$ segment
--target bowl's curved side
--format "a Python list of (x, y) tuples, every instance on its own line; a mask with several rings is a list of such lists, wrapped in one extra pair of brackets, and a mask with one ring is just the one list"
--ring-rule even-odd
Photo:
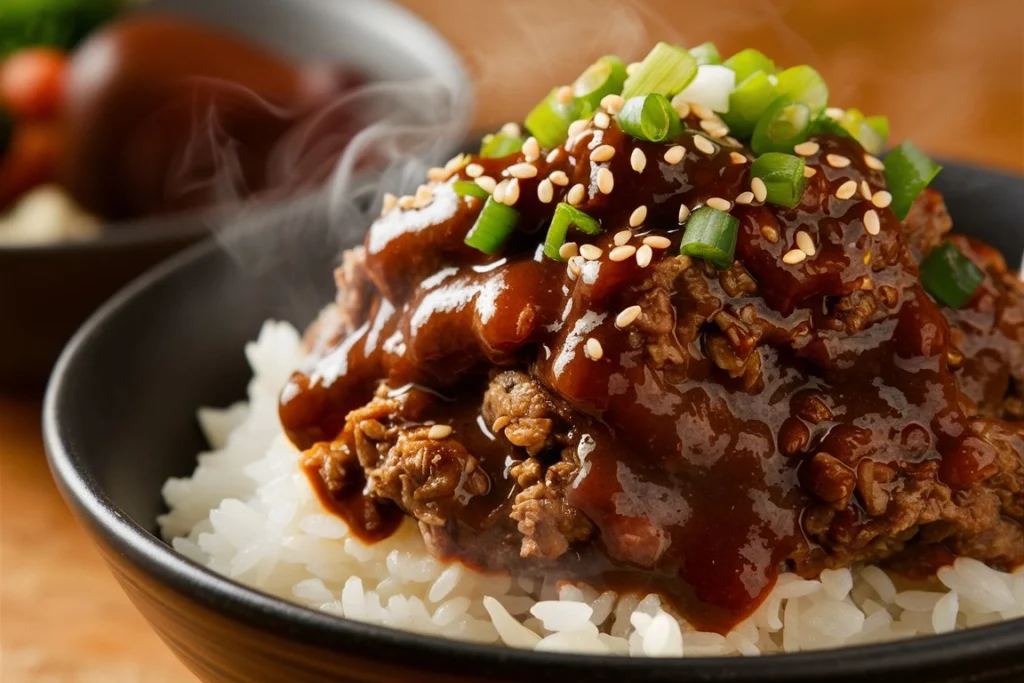
[[(241, 351), (267, 317), (282, 317), (303, 325), (331, 295), (330, 269), (336, 249), (357, 242), (363, 226), (331, 226), (324, 210), (265, 216), (261, 225), (250, 226), (237, 238), (251, 247), (269, 238), (268, 258), (239, 261), (213, 244), (199, 245), (143, 276), (100, 309), (70, 342), (53, 375), (44, 406), (44, 436), (52, 470), (68, 502), (89, 528), (131, 598), (174, 650), (203, 678), (210, 681), (432, 680), (560, 681), (582, 678), (596, 682), (645, 681), (864, 681), (957, 681), (1012, 680), (1024, 671), (1024, 621), (1009, 622), (944, 636), (834, 651), (751, 659), (637, 660), (545, 654), (452, 642), (340, 619), (272, 598), (215, 574), (185, 559), (153, 536), (154, 519), (163, 510), (159, 492), (166, 478), (191, 473), (203, 444), (193, 417), (198, 405), (225, 405), (241, 396), (249, 375)], [(972, 210), (980, 221), (992, 198), (981, 192)], [(1017, 233), (1014, 251), (1024, 251), (1024, 233)], [(289, 220), (287, 239), (275, 228)]]

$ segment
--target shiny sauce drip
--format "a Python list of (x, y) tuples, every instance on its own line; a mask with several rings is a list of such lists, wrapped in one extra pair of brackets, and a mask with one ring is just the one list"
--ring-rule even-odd
[[(628, 139), (613, 123), (607, 130), (591, 129), (574, 138), (549, 161), (539, 158), (536, 178), (520, 179), (519, 227), (500, 255), (490, 258), (462, 243), (481, 208), (480, 200), (456, 196), (446, 184), (435, 188), (433, 203), (419, 211), (392, 211), (376, 222), (366, 240), (367, 269), (378, 293), (367, 321), (307, 372), (296, 374), (282, 396), (280, 415), (290, 439), (303, 450), (337, 437), (349, 411), (367, 402), (377, 384), (424, 386), (448, 398), (431, 418), (450, 425), (484, 465), (495, 489), (494, 510), (503, 511), (514, 491), (502, 462), (526, 457), (466, 416), (480, 410), (480, 385), (490, 367), (525, 367), (582, 415), (570, 435), (583, 464), (567, 500), (591, 519), (599, 531), (597, 544), (569, 554), (560, 568), (541, 568), (621, 588), (656, 588), (694, 626), (725, 632), (756, 609), (789, 559), (817, 553), (800, 526), (810, 490), (820, 485), (807, 461), (824, 450), (855, 471), (859, 459), (937, 461), (960, 453), (961, 485), (969, 485), (973, 451), (962, 446), (968, 432), (947, 361), (948, 329), (942, 314), (917, 284), (916, 267), (906, 255), (899, 220), (888, 210), (879, 210), (882, 232), (869, 236), (863, 225), (870, 201), (835, 198), (835, 189), (849, 178), (882, 190), (882, 174), (867, 167), (859, 144), (841, 137), (819, 136), (821, 150), (806, 161), (817, 170), (797, 208), (736, 204), (731, 213), (741, 221), (737, 257), (758, 287), (757, 295), (728, 294), (714, 269), (695, 262), (683, 276), (701, 285), (674, 291), (668, 337), (682, 362), (653, 364), (643, 344), (615, 325), (616, 313), (641, 300), (640, 286), (659, 265), (678, 255), (680, 203), (695, 208), (714, 196), (731, 200), (749, 188), (749, 163), (736, 163), (742, 147), (716, 140), (714, 155), (698, 151), (688, 128), (675, 142), (688, 150), (678, 165), (663, 160), (667, 146)], [(586, 240), (604, 249), (603, 258), (585, 263), (578, 278), (568, 277), (565, 264), (542, 257), (538, 247), (554, 206), (538, 200), (537, 184), (555, 170), (568, 175), (568, 185), (555, 185), (556, 203), (578, 182), (587, 189), (580, 208), (603, 222), (604, 234)], [(760, 370), (752, 380), (727, 374), (712, 361), (708, 345), (718, 329), (708, 321), (720, 315), (761, 321)], [(868, 289), (888, 291), (889, 307), (878, 321), (853, 337), (836, 328), (830, 314), (842, 298)], [(640, 246), (643, 234), (667, 236), (672, 242), (644, 269), (633, 257), (616, 263), (607, 259), (614, 238), (641, 204), (648, 217), (629, 244)], [(781, 261), (802, 229), (815, 239), (818, 255), (794, 266)], [(495, 178), (518, 159), (473, 159)], [(597, 168), (611, 169), (615, 187), (608, 196), (597, 189)], [(618, 150), (610, 162), (590, 162), (590, 150), (605, 143)], [(467, 512), (458, 522), (485, 534), (487, 516)], [(643, 172), (634, 171), (629, 160), (634, 147), (647, 155)], [(587, 338), (599, 340), (604, 354), (595, 361), (584, 350)], [(833, 168), (824, 161), (829, 153), (851, 159), (849, 168)], [(854, 503), (844, 513), (855, 524), (864, 512)], [(694, 338), (681, 341), (677, 331), (692, 321)]]

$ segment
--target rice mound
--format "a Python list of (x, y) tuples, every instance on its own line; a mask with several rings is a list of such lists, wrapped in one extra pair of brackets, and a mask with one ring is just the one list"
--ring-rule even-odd
[(1024, 567), (1010, 575), (964, 557), (940, 571), (934, 581), (910, 585), (871, 565), (823, 572), (818, 580), (805, 580), (787, 573), (756, 612), (727, 635), (697, 631), (662, 608), (659, 597), (601, 593), (588, 586), (487, 575), (430, 557), (412, 520), (386, 541), (369, 546), (350, 536), (345, 523), (324, 511), (298, 465), (300, 454), (284, 437), (277, 416), (278, 391), (303, 359), (299, 333), (287, 323), (266, 322), (257, 341), (246, 346), (246, 355), (255, 375), (248, 388), (248, 403), (199, 411), (199, 421), (213, 450), (200, 454), (192, 477), (167, 481), (162, 491), (170, 512), (159, 519), (162, 534), (178, 552), (227, 577), (280, 598), (338, 616), (428, 634), (536, 650), (641, 656), (703, 656), (792, 652), (882, 641), (943, 632), (1024, 616)]

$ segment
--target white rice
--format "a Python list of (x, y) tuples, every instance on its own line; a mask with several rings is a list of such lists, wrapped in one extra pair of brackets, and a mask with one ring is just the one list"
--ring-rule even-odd
[(245, 352), (255, 374), (248, 390), (249, 401), (223, 409), (201, 409), (198, 419), (213, 449), (200, 455), (192, 478), (168, 480), (162, 492), (171, 511), (159, 519), (162, 532), (177, 551), (225, 576), (284, 599), (345, 618), (465, 640), (539, 650), (658, 657), (742, 655), (800, 651), (905, 638), (1024, 617), (1024, 567), (1009, 575), (963, 557), (928, 583), (910, 585), (873, 566), (824, 571), (814, 582), (785, 574), (757, 611), (727, 635), (697, 631), (662, 608), (660, 597), (600, 593), (590, 587), (479, 574), (456, 563), (447, 564), (430, 557), (414, 524), (409, 521), (389, 540), (368, 546), (348, 534), (346, 525), (323, 510), (298, 465), (299, 454), (282, 435), (277, 416), (278, 391), (301, 360), (299, 333), (286, 324), (269, 322)]

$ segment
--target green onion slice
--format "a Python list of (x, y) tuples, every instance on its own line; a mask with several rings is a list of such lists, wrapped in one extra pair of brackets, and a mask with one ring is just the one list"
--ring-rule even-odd
[(762, 71), (757, 71), (738, 84), (729, 97), (729, 111), (722, 114), (722, 118), (729, 127), (733, 135), (742, 138), (747, 138), (752, 134), (757, 122), (761, 116), (777, 97), (776, 87), (766, 73)]
[(705, 206), (693, 211), (688, 220), (680, 247), (681, 254), (706, 260), (721, 269), (727, 268), (733, 263), (738, 235), (739, 220), (726, 212)]
[(941, 166), (933, 161), (911, 142), (907, 140), (891, 151), (885, 158), (885, 177), (888, 191), (892, 194), (892, 210), (901, 221), (908, 213), (913, 202), (941, 170)]
[(622, 130), (634, 138), (654, 142), (661, 142), (681, 131), (681, 122), (678, 114), (665, 96), (656, 92), (645, 96), (633, 97), (626, 101), (616, 118)]
[(797, 144), (806, 141), (810, 134), (813, 117), (807, 104), (782, 96), (775, 100), (760, 117), (755, 127), (750, 145), (754, 152), (759, 155), (769, 152), (790, 150)]
[(451, 185), (455, 193), (461, 196), (469, 196), (484, 199), (490, 196), (488, 192), (474, 181), (458, 180)]
[(696, 61), (698, 65), (717, 65), (722, 64), (722, 59), (718, 50), (713, 42), (705, 42), (705, 43), (690, 49), (689, 51)]
[(764, 182), (767, 190), (766, 202), (784, 207), (791, 208), (799, 204), (806, 185), (806, 180), (804, 176), (805, 160), (797, 155), (775, 152), (769, 152), (758, 157), (751, 166), (751, 176), (759, 178)]
[(963, 308), (971, 299), (985, 278), (984, 272), (979, 268), (952, 243), (945, 242), (932, 250), (920, 263), (921, 280), (925, 290), (940, 302), (957, 309)]
[(521, 149), (524, 143), (524, 139), (519, 136), (513, 136), (500, 132), (485, 137), (480, 152), (480, 157), (485, 158), (501, 158), (513, 154), (517, 154)]
[(829, 92), (824, 80), (812, 67), (805, 65), (788, 68), (777, 75), (778, 81), (777, 89), (780, 95), (784, 95), (795, 101), (807, 105), (811, 112), (812, 118), (816, 118), (824, 112), (827, 106)]
[(602, 232), (600, 222), (589, 215), (565, 202), (561, 202), (556, 207), (546, 237), (544, 247), (544, 254), (551, 259), (560, 261), (564, 260), (560, 255), (560, 249), (565, 242), (570, 227), (575, 226), (579, 231), (589, 235), (596, 235)]
[(769, 75), (775, 74), (776, 70), (774, 62), (758, 50), (747, 48), (725, 60), (724, 65), (736, 72), (736, 82), (740, 83), (755, 73), (761, 71)]
[(655, 93), (659, 93), (669, 97), (683, 90), (696, 76), (698, 68), (697, 60), (685, 49), (659, 41), (625, 82), (621, 95), (625, 99)]
[(622, 60), (615, 56), (603, 56), (589, 67), (577, 78), (573, 85), (574, 96), (586, 104), (590, 110), (595, 110), (599, 107), (601, 99), (610, 94), (619, 94), (622, 90), (627, 77), (626, 67)]
[(497, 202), (492, 197), (488, 197), (475, 222), (464, 240), (466, 244), (486, 254), (493, 254), (500, 250), (514, 230), (519, 220), (519, 213), (511, 207)]
[(554, 148), (564, 143), (568, 137), (568, 130), (571, 124), (580, 114), (580, 104), (575, 99), (567, 103), (559, 102), (557, 94), (560, 88), (555, 88), (537, 105), (530, 111), (525, 120), (525, 126), (544, 148)]
[(865, 117), (858, 127), (857, 131), (854, 135), (866, 150), (873, 155), (880, 155), (884, 151), (889, 134), (889, 123), (887, 117), (883, 116), (872, 116), (870, 117)]

